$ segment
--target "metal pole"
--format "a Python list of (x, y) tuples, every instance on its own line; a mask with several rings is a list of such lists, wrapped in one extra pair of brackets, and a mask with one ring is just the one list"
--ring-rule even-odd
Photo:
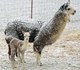
[(33, 17), (33, 0), (31, 0), (31, 20)]

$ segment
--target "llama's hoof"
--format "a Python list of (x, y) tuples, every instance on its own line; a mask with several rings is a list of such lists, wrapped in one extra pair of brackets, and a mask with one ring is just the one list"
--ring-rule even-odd
[(43, 66), (43, 64), (41, 63), (37, 63), (38, 66)]
[(12, 69), (15, 70), (17, 69), (17, 65), (15, 64), (16, 65), (12, 65)]
[(43, 66), (42, 62), (41, 64), (40, 62), (39, 66)]
[(24, 60), (20, 60), (20, 63), (24, 63), (22, 62), (26, 63), (26, 61)]
[(24, 62), (25, 63), (26, 63), (25, 59)]

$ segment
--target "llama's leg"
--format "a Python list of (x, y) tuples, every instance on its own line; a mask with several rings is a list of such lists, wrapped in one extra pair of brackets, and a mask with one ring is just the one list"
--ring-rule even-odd
[(9, 60), (11, 57), (11, 49), (9, 43), (8, 45), (8, 50)]
[(36, 63), (40, 66), (42, 66), (41, 59), (41, 54), (36, 52)]
[(22, 59), (25, 64), (26, 62), (24, 58), (24, 53), (26, 52), (22, 52)]
[(15, 60), (15, 56), (16, 52), (15, 54), (15, 48), (11, 47), (11, 63), (13, 70), (16, 70), (17, 68), (17, 62)]
[(20, 62), (21, 60), (21, 58), (19, 50), (17, 50), (18, 61)]
[(16, 51), (16, 57), (18, 57), (17, 50), (18, 50), (17, 47), (15, 53)]
[[(18, 67), (22, 62), (22, 57), (21, 53), (17, 48), (17, 52), (18, 60)], [(19, 68), (17, 69), (19, 70)]]
[(24, 57), (24, 52), (19, 52), (18, 55), (21, 63), (24, 62), (25, 62)]
[(25, 63), (24, 56), (24, 52), (25, 51), (21, 52), (21, 56), (22, 60), (23, 70), (25, 70)]
[(41, 66), (42, 66), (41, 59), (41, 53), (44, 46), (36, 46), (36, 43), (34, 43), (33, 48), (36, 55), (36, 64), (40, 65)]
[(19, 63), (20, 61), (22, 64), (22, 56), (20, 52), (18, 52)]

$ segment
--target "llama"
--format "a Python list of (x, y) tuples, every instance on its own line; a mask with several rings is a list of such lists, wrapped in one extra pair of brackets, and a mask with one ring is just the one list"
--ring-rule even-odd
[(38, 34), (35, 38), (33, 45), (34, 52), (36, 53), (36, 62), (38, 65), (42, 65), (40, 58), (41, 60), (41, 53), (43, 49), (46, 45), (51, 45), (52, 44), (58, 39), (65, 27), (67, 22), (69, 21), (70, 17), (70, 15), (74, 15), (76, 12), (77, 11), (73, 9), (70, 5), (70, 1), (66, 2), (68, 3), (63, 4), (60, 8), (56, 13), (52, 19), (47, 23), (42, 26)]
[[(22, 32), (23, 31), (30, 32), (29, 41), (29, 42), (33, 42), (34, 40), (34, 39), (38, 33), (44, 22), (42, 21), (32, 21), (34, 20), (25, 22), (19, 21), (15, 20), (17, 21), (10, 22), (8, 23), (4, 32), (6, 37), (5, 38), (6, 42), (8, 45), (8, 51), (9, 59), (11, 54), (10, 48), (11, 49), (9, 44), (12, 38), (14, 37), (21, 40), (24, 40), (24, 36)], [(16, 55), (17, 57), (17, 53), (16, 51)]]
[[(22, 31), (28, 32), (31, 31), (31, 34), (30, 34), (30, 39), (29, 39), (29, 42), (33, 42), (34, 41), (34, 38), (36, 35), (39, 32), (40, 29), (44, 23), (43, 21), (27, 21), (27, 22), (17, 21), (18, 20), (11, 22), (8, 23), (4, 32), (6, 36), (12, 36), (15, 37), (21, 40), (24, 40), (24, 37)], [(8, 39), (6, 41), (8, 41)], [(35, 34), (35, 35), (34, 34)], [(34, 36), (33, 35), (34, 35)]]
[(25, 61), (24, 58), (24, 54), (26, 50), (29, 45), (28, 46), (29, 36), (30, 35), (29, 32), (23, 32), (24, 36), (24, 41), (20, 40), (16, 38), (12, 38), (12, 40), (10, 42), (11, 56), (10, 54), (11, 63), (14, 70), (15, 66), (15, 58), (16, 52), (17, 50), (17, 55), (20, 60), (23, 64), (23, 66)]

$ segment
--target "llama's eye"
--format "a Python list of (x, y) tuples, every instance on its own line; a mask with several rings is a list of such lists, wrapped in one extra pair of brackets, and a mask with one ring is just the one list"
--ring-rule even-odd
[(69, 10), (70, 10), (70, 8), (66, 9)]

